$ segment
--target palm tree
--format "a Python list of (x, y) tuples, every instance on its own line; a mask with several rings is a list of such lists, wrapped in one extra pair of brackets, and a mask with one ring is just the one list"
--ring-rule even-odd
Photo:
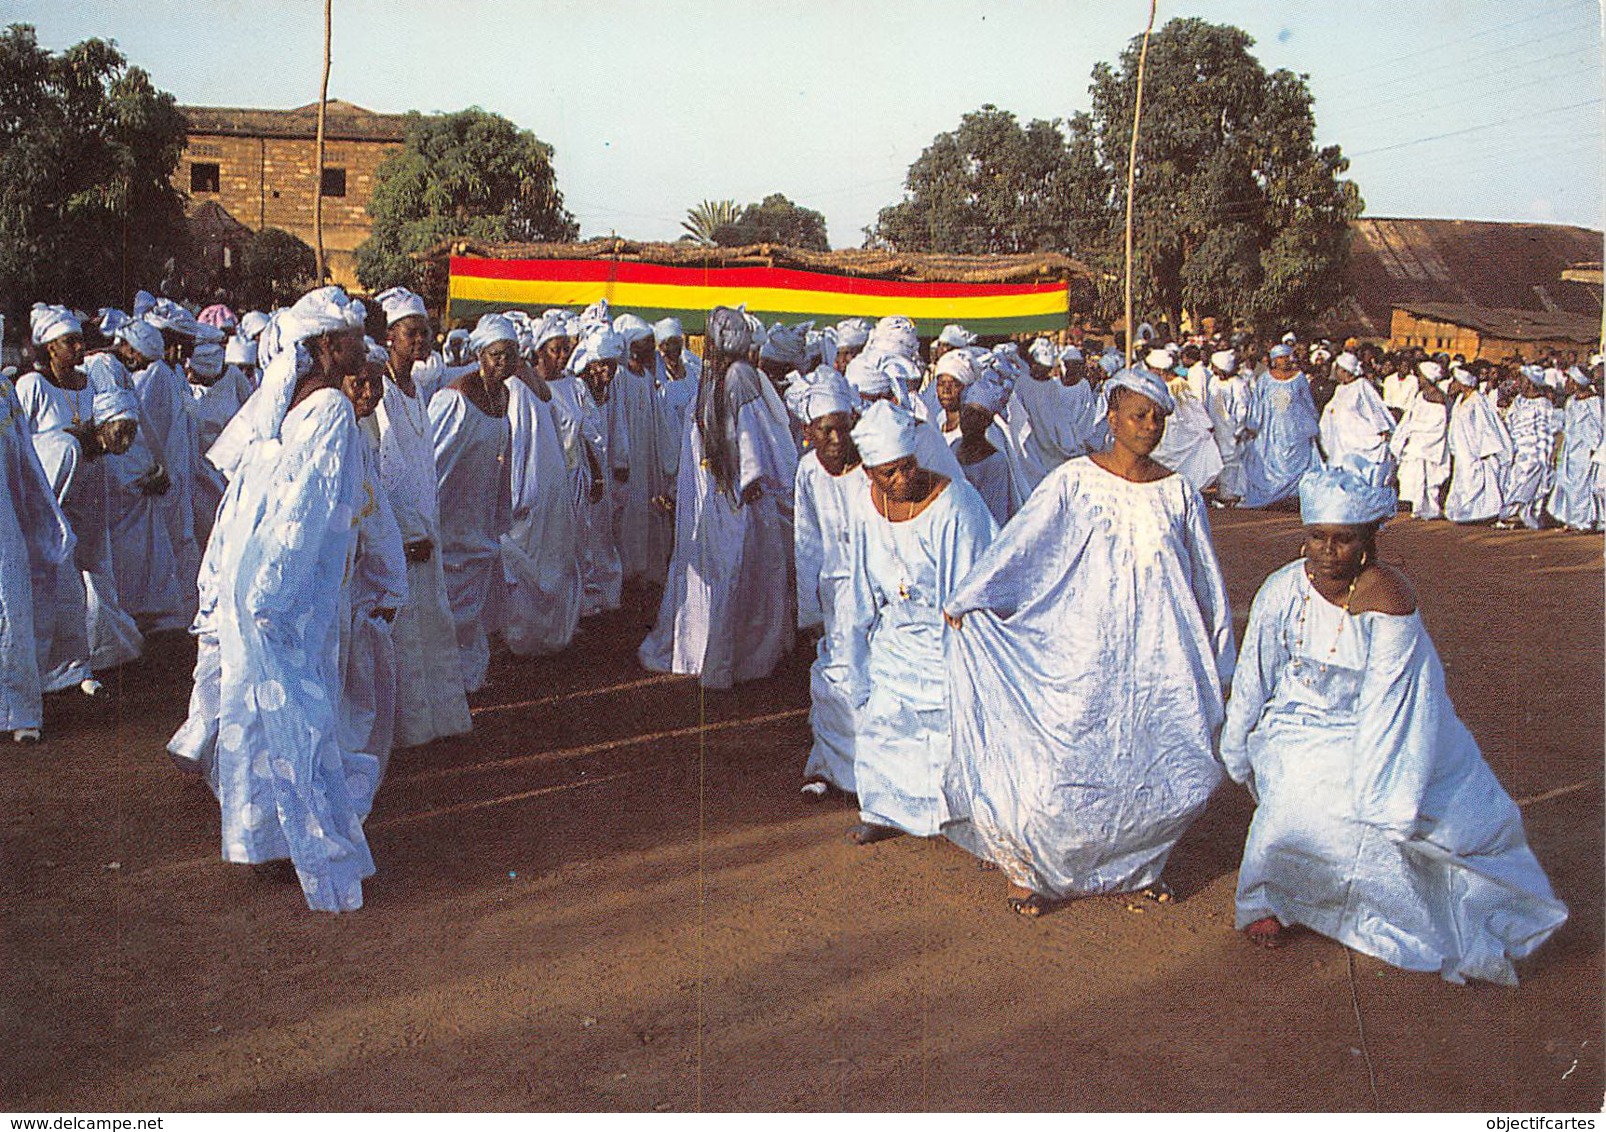
[(721, 228), (735, 223), (742, 212), (741, 206), (733, 200), (710, 201), (705, 200), (687, 211), (687, 218), (681, 225), (686, 233), (680, 240), (712, 247), (715, 243), (714, 234)]

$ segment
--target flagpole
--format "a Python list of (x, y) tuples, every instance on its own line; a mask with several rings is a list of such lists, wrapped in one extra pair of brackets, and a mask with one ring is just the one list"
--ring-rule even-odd
[(1135, 102), (1129, 153), (1125, 231), (1125, 344), (1126, 366), (1132, 365), (1134, 347), (1133, 336), (1133, 222), (1136, 160), (1148, 44), (1156, 16), (1157, 0), (1150, 0), (1150, 12), (1140, 51), (1137, 72)]

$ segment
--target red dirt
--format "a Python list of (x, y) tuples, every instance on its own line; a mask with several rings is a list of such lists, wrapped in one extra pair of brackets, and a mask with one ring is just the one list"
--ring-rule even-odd
[[(811, 809), (795, 795), (807, 742), (806, 656), (794, 655), (770, 681), (704, 697), (691, 680), (646, 675), (633, 660), (645, 618), (624, 612), (589, 625), (580, 645), (557, 659), (497, 662), (471, 737), (399, 753), (368, 829), (379, 868), (356, 915), (311, 915), (296, 890), (219, 861), (216, 803), (167, 764), (161, 748), (185, 712), (191, 649), (183, 638), (154, 641), (145, 660), (111, 675), (112, 703), (52, 702), (45, 745), (0, 755), (0, 1109), (19, 1111), (690, 1109), (1370, 1110), (1369, 1053), (1384, 1110), (1580, 1111), (1602, 1107), (1603, 592), (1601, 539), (1558, 533), (1508, 533), (1399, 522), (1383, 534), (1383, 554), (1414, 578), (1459, 711), (1525, 814), (1531, 842), (1573, 918), (1521, 971), (1520, 989), (1451, 986), (1432, 976), (1398, 971), (1308, 933), (1267, 954), (1232, 931), (1232, 889), (1250, 808), (1243, 791), (1227, 786), (1174, 854), (1168, 876), (1182, 900), (1167, 907), (1115, 898), (1088, 899), (1033, 923), (1005, 910), (1003, 881), (945, 843), (903, 838), (860, 849), (844, 837), (854, 813), (836, 801)], [(1217, 539), (1240, 629), (1259, 581), (1298, 552), (1294, 516), (1216, 512)]]

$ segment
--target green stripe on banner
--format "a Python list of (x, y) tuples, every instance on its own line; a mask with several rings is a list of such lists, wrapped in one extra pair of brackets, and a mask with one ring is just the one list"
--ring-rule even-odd
[[(1065, 329), (1070, 323), (1065, 311), (1050, 315), (1028, 315), (988, 319), (959, 320), (970, 332), (989, 337), (1001, 337)], [(447, 312), (452, 320), (471, 322), (488, 313), (500, 313), (514, 309), (523, 309), (538, 318), (546, 306), (521, 306), (515, 303), (462, 299), (451, 299)], [(621, 307), (614, 313), (632, 313), (652, 323), (666, 317), (678, 317), (687, 334), (702, 334), (708, 311), (700, 309)], [(749, 312), (768, 325), (778, 321), (791, 324), (811, 316), (820, 329), (850, 315), (767, 311), (754, 309)], [(918, 334), (924, 338), (935, 338), (951, 319), (915, 319)]]

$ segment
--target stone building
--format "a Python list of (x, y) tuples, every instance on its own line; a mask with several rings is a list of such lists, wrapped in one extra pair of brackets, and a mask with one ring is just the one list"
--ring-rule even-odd
[[(190, 216), (200, 215), (200, 205), (216, 204), (233, 220), (253, 231), (269, 226), (287, 230), (314, 247), (314, 195), (320, 173), (316, 162), (317, 103), (290, 110), (181, 106), (188, 123), (186, 148), (173, 175), (175, 186), (190, 198)], [(355, 249), (368, 237), (371, 225), (366, 206), (373, 190), (375, 169), (404, 141), (406, 117), (376, 113), (344, 101), (330, 100), (326, 108), (324, 160), (322, 170), (324, 247), (333, 282), (355, 285)], [(203, 255), (213, 251), (221, 261), (232, 261), (234, 253), (206, 247), (210, 235), (192, 225), (192, 234)]]

